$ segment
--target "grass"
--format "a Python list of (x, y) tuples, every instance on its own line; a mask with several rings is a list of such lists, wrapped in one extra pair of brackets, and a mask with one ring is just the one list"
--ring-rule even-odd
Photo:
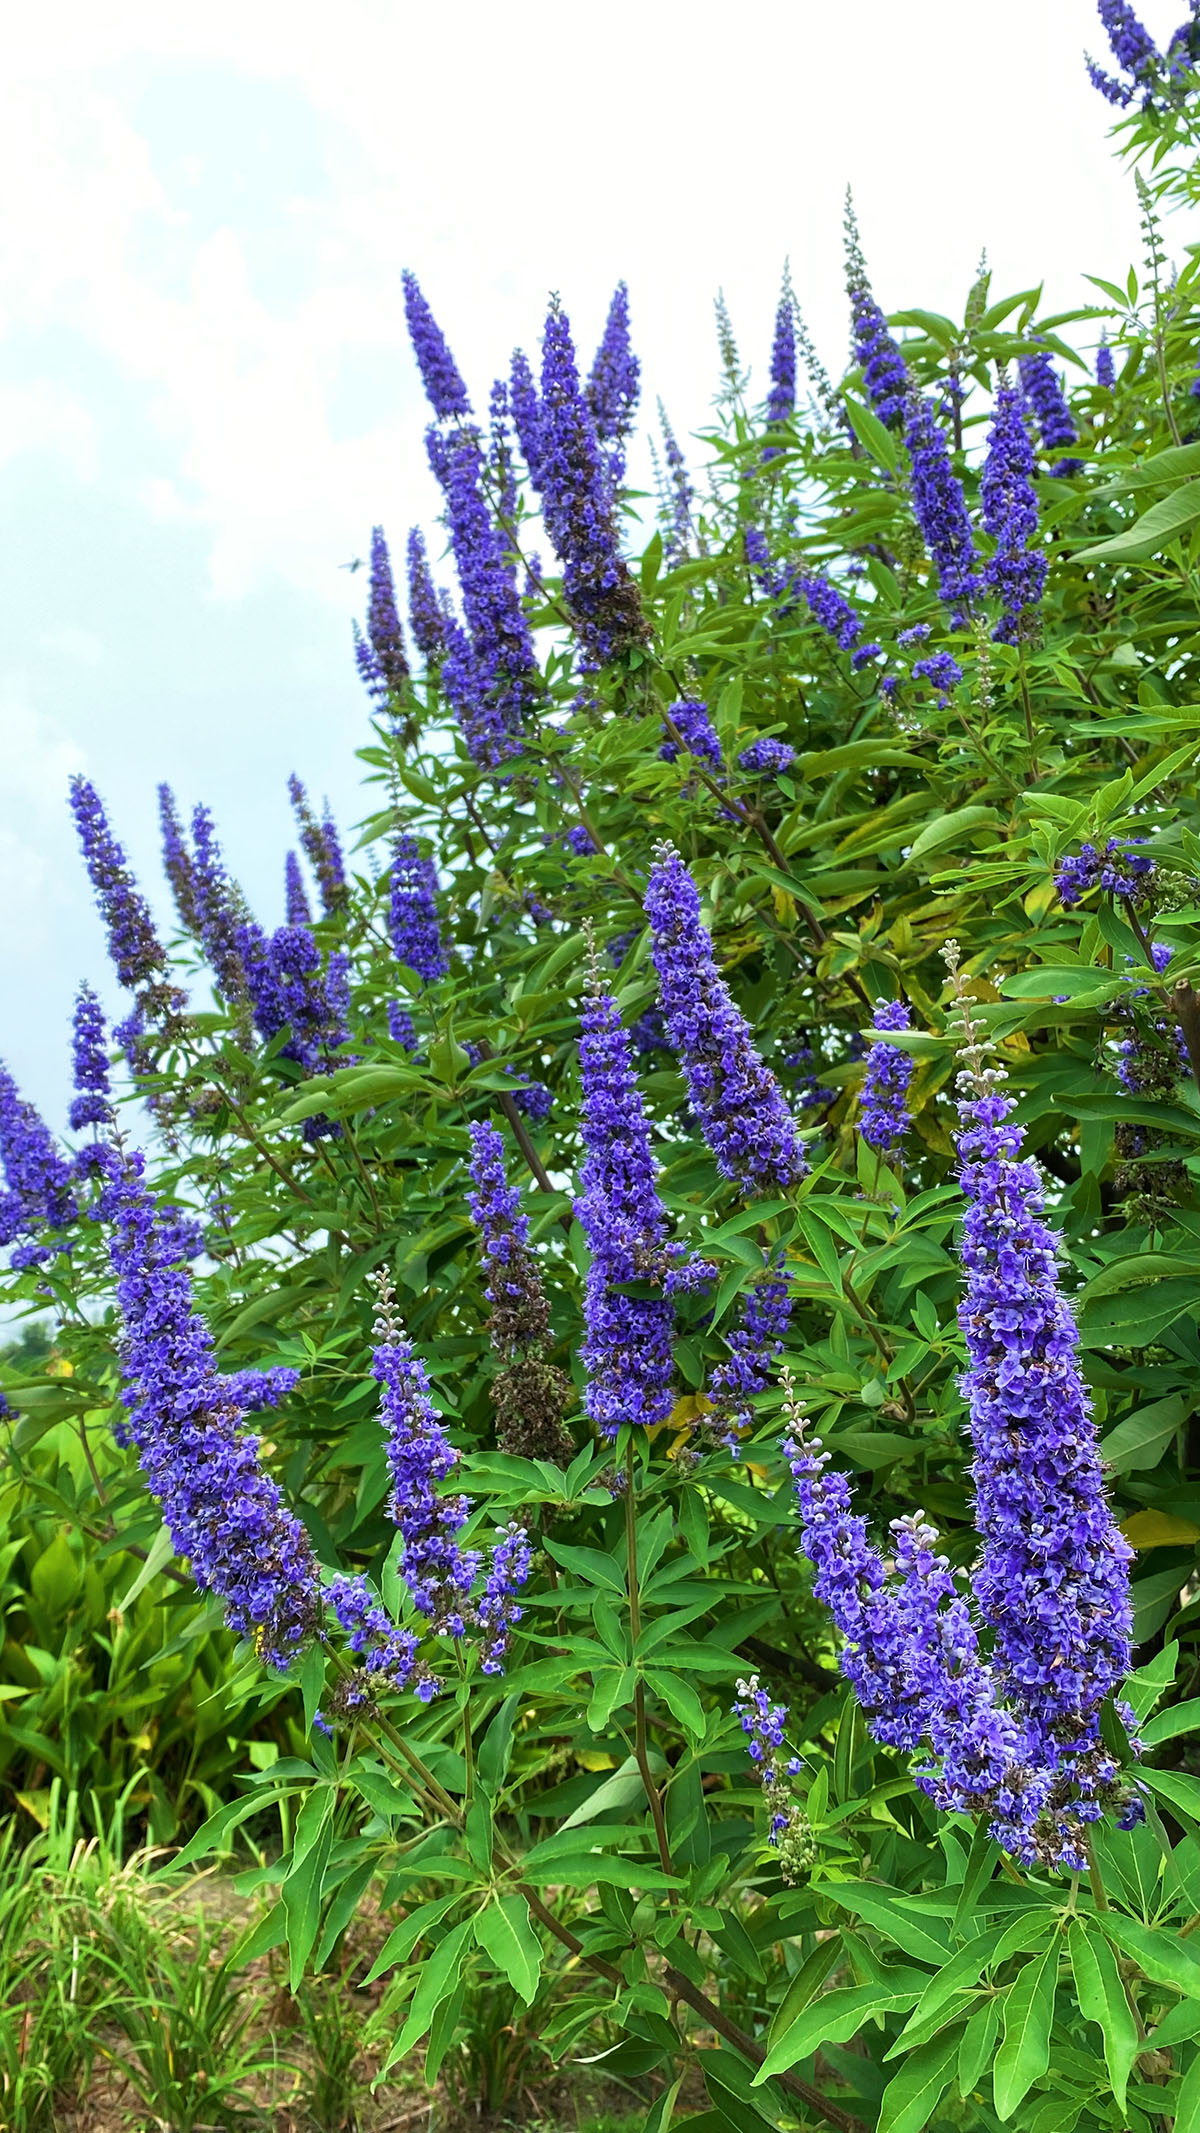
[(368, 1912), (345, 1936), (336, 1972), (288, 1992), (278, 1954), (235, 1970), (230, 1953), (256, 1914), (228, 1880), (202, 1874), (164, 1896), (149, 1871), (158, 1856), (147, 1848), (126, 1851), (123, 1801), (99, 1837), (81, 1837), (79, 1800), (55, 1783), (47, 1829), (21, 1849), (10, 1826), (0, 1837), (0, 2133), (227, 2133), (445, 2133), (518, 2126), (526, 2133), (640, 2133), (647, 2105), (635, 2109), (583, 2069), (566, 2076), (516, 2004), (491, 1990), (464, 2007), (464, 2034), (431, 2095), (423, 2083), (421, 2051), (377, 2085), (385, 2039), (372, 2051), (372, 2022), (385, 1988), (359, 1986), (389, 1925)]

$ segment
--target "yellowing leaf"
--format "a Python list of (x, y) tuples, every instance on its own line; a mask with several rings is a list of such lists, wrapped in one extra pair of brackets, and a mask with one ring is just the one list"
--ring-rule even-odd
[(1140, 1552), (1156, 1547), (1186, 1545), (1200, 1539), (1200, 1528), (1191, 1521), (1161, 1510), (1148, 1508), (1136, 1512), (1121, 1523), (1121, 1531), (1133, 1547)]
[(1023, 906), (1027, 915), (1036, 922), (1041, 920), (1053, 906), (1056, 900), (1057, 893), (1053, 880), (1047, 880), (1028, 891), (1023, 899)]
[(54, 1377), (71, 1377), (74, 1373), (74, 1365), (69, 1359), (56, 1353), (52, 1353), (46, 1364), (46, 1375)]
[(598, 1771), (615, 1768), (615, 1757), (599, 1751), (588, 1750), (576, 1752), (575, 1761), (584, 1769), (590, 1771)]
[(776, 885), (772, 885), (772, 897), (776, 918), (790, 928), (794, 928), (796, 921), (796, 904), (792, 894)]

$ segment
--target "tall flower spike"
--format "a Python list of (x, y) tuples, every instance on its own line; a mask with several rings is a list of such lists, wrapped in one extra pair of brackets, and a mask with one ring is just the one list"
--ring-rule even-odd
[(237, 937), (248, 916), (238, 890), (227, 876), (211, 813), (204, 805), (195, 807), (192, 826), (194, 854), (193, 878), (199, 935), (207, 960), (226, 1001), (232, 1004), (246, 999), (247, 983)]
[(585, 665), (592, 667), (616, 658), (645, 641), (648, 633), (638, 588), (620, 554), (608, 478), (592, 418), (580, 388), (569, 322), (559, 303), (553, 301), (546, 321), (542, 371), (540, 439), (542, 507), (546, 528), (563, 567), (564, 592), (577, 622)]
[(294, 773), (289, 777), (288, 790), (298, 827), (301, 846), (317, 880), (324, 915), (329, 916), (340, 910), (346, 900), (347, 888), (343, 858), (336, 827), (327, 803), (322, 820), (318, 822), (310, 804), (303, 784)]
[[(901, 1047), (878, 1040), (867, 1052), (859, 1125), (860, 1136), (869, 1147), (887, 1156), (899, 1147), (910, 1125), (906, 1099), (914, 1070), (914, 1061)], [(875, 1007), (875, 1027), (882, 1030), (905, 1031), (911, 1026), (911, 1014), (905, 1002), (879, 1000)]]
[(739, 1447), (736, 1431), (752, 1427), (751, 1399), (768, 1388), (771, 1361), (781, 1353), (790, 1322), (793, 1298), (781, 1255), (775, 1261), (767, 1261), (762, 1277), (742, 1293), (737, 1321), (728, 1336), (729, 1356), (711, 1372), (706, 1390), (712, 1411), (710, 1426), (716, 1426), (727, 1449), (737, 1456)]
[[(0, 1242), (9, 1243), (22, 1234), (36, 1235), (42, 1225), (61, 1230), (75, 1220), (78, 1209), (72, 1192), (70, 1168), (35, 1106), (23, 1098), (6, 1066), (0, 1061), (0, 1162), (6, 1189), (0, 1197)], [(39, 1250), (14, 1256), (14, 1265), (34, 1263), (45, 1254)]]
[(1097, 385), (1103, 390), (1112, 391), (1115, 387), (1116, 379), (1115, 364), (1112, 349), (1103, 338), (1096, 352), (1095, 371)]
[(675, 568), (687, 557), (692, 531), (692, 509), (695, 493), (689, 478), (685, 459), (660, 400), (657, 404), (666, 472), (663, 488), (662, 503), (665, 529), (664, 558), (668, 568)]
[(520, 448), (534, 489), (540, 492), (542, 455), (541, 442), (541, 413), (537, 390), (529, 360), (522, 350), (514, 350), (511, 362), (509, 389), (509, 403)]
[[(795, 307), (789, 278), (785, 269), (784, 281), (776, 313), (770, 367), (770, 383), (766, 408), (768, 427), (775, 429), (787, 422), (794, 413), (796, 397), (796, 338)], [(763, 450), (763, 460), (779, 457), (779, 447), (769, 446)]]
[(190, 1276), (169, 1255), (140, 1154), (110, 1154), (101, 1206), (124, 1328), (122, 1397), (143, 1473), (162, 1510), (177, 1555), (189, 1558), (198, 1587), (218, 1594), (231, 1628), (252, 1639), (261, 1658), (284, 1669), (318, 1626), (322, 1612), (318, 1570), (304, 1526), (283, 1504), (279, 1489), (260, 1464), (257, 1439), (241, 1431), (239, 1410), (217, 1373), (209, 1331), (192, 1305)]
[(983, 523), (997, 545), (984, 567), (984, 583), (1002, 602), (1002, 615), (992, 634), (998, 642), (1017, 644), (1037, 634), (1037, 612), (1047, 574), (1047, 557), (1032, 546), (1038, 535), (1038, 508), (1033, 481), (1034, 461), (1022, 393), (1003, 381), (996, 394), (981, 485)]
[(471, 408), (466, 389), (444, 336), (433, 315), (414, 274), (406, 269), (403, 274), (405, 308), (410, 337), (428, 400), (437, 419), (446, 420), (456, 417), (470, 419)]
[(395, 1319), (390, 1283), (384, 1270), (374, 1276), (378, 1299), (371, 1373), (380, 1385), (386, 1459), (393, 1487), (388, 1508), (404, 1542), (400, 1570), (418, 1609), (451, 1634), (460, 1637), (465, 1630), (465, 1608), (481, 1558), (476, 1551), (462, 1551), (456, 1537), (466, 1522), (469, 1510), (465, 1497), (441, 1495), (440, 1485), (453, 1471), (458, 1459), (432, 1402), (427, 1372)]
[(392, 948), (397, 961), (414, 971), (424, 984), (433, 983), (447, 972), (449, 966), (442, 940), (437, 911), (437, 876), (432, 860), (422, 855), (417, 839), (409, 832), (401, 829), (393, 842), (390, 874), (389, 925)]
[[(1021, 388), (1037, 420), (1043, 449), (1049, 454), (1078, 441), (1078, 432), (1066, 400), (1061, 380), (1046, 349), (1040, 349), (1020, 358), (1018, 364)], [(1067, 476), (1077, 472), (1082, 462), (1074, 457), (1055, 462), (1050, 471), (1053, 476)]]
[(1161, 70), (1157, 47), (1127, 0), (1098, 0), (1098, 11), (1114, 58), (1127, 80), (1119, 81), (1106, 74), (1089, 59), (1086, 63), (1092, 83), (1109, 102), (1119, 107), (1126, 108), (1140, 88), (1148, 102)]
[(181, 924), (191, 934), (198, 935), (200, 929), (196, 901), (193, 864), (171, 787), (163, 782), (158, 788), (159, 808), (164, 869), (167, 876)]
[(288, 850), (285, 863), (285, 908), (287, 925), (311, 927), (313, 920), (311, 907), (299, 860), (294, 850)]
[(478, 705), (475, 727), (466, 735), (475, 760), (495, 765), (518, 752), (539, 695), (539, 672), (530, 629), (519, 598), (506, 543), (495, 524), (483, 493), (484, 461), (477, 433), (464, 428), (449, 442), (432, 430), (427, 436), (431, 462), (446, 495), (448, 524), (468, 630)]
[(485, 1293), (493, 1311), (488, 1333), (500, 1364), (490, 1389), (497, 1416), (497, 1440), (502, 1450), (519, 1456), (567, 1463), (574, 1447), (562, 1421), (572, 1392), (564, 1373), (544, 1358), (550, 1335), (550, 1308), (538, 1267), (528, 1243), (528, 1221), (522, 1210), (519, 1192), (506, 1181), (502, 1137), (489, 1122), (473, 1122), (470, 1127), (471, 1149), (470, 1175), (474, 1189), (467, 1204), (482, 1237), (486, 1277)]
[(939, 597), (950, 610), (952, 627), (961, 627), (980, 588), (973, 537), (962, 486), (951, 466), (946, 438), (925, 395), (912, 394), (906, 409), (905, 441), (910, 457), (914, 512), (928, 553), (937, 573)]
[(699, 892), (677, 851), (667, 843), (657, 846), (644, 904), (652, 935), (652, 951), (668, 1038), (681, 1063), (693, 1109), (722, 1174), (749, 1192), (787, 1189), (805, 1175), (808, 1169), (796, 1127), (782, 1090), (754, 1046), (751, 1032), (717, 967), (711, 940), (701, 920)]
[(70, 802), (95, 898), (106, 927), (109, 951), (121, 984), (134, 993), (144, 1021), (170, 1023), (184, 1003), (184, 995), (169, 983), (167, 956), (159, 940), (147, 902), (138, 889), (121, 846), (112, 833), (101, 801), (91, 782), (77, 774), (70, 783)]
[[(649, 1128), (633, 1068), (631, 1043), (614, 1002), (593, 966), (582, 1014), (580, 1061), (582, 1088), (581, 1130), (585, 1154), (575, 1211), (588, 1243), (590, 1260), (585, 1286), (583, 1359), (589, 1375), (584, 1405), (591, 1420), (609, 1438), (624, 1424), (653, 1425), (665, 1420), (673, 1405), (673, 1309), (668, 1295), (673, 1288), (693, 1286), (698, 1269), (680, 1265), (680, 1248), (667, 1243), (667, 1219), (657, 1192), (657, 1165), (651, 1147)], [(647, 1297), (624, 1294), (620, 1285), (650, 1281), (665, 1293)]]
[(904, 414), (909, 388), (909, 377), (902, 353), (887, 327), (885, 318), (873, 294), (867, 274), (851, 196), (847, 193), (845, 220), (847, 290), (851, 301), (853, 358), (862, 370), (864, 387), (870, 405), (882, 421), (890, 427), (898, 425)]
[(978, 1529), (984, 1545), (973, 1582), (980, 1612), (995, 1634), (994, 1662), (1006, 1694), (1025, 1718), (1029, 1757), (1050, 1769), (1084, 1821), (1100, 1814), (1094, 1797), (1116, 1774), (1099, 1735), (1101, 1707), (1127, 1673), (1131, 1659), (1130, 1550), (1108, 1507), (1089, 1395), (1080, 1370), (1078, 1331), (1059, 1284), (1060, 1237), (1043, 1219), (1043, 1189), (1036, 1165), (1023, 1156), (1024, 1129), (1013, 1122), (1014, 1101), (1000, 1092), (1002, 1069), (985, 1066), (953, 943), (947, 955), (958, 1008), (967, 1069), (959, 1076), (959, 1175), (967, 1203), (961, 1256), (967, 1283), (959, 1315), (969, 1357), (961, 1388), (968, 1402)]
[(441, 659), (445, 649), (445, 621), (444, 612), (432, 579), (424, 537), (417, 527), (409, 531), (407, 545), (409, 618), (415, 642), (427, 665)]
[(402, 628), (396, 604), (394, 582), (387, 542), (381, 526), (372, 529), (370, 556), (370, 575), (366, 638), (355, 628), (356, 658), (360, 673), (377, 708), (382, 712), (401, 691), (409, 676)]
[(76, 1133), (89, 1125), (111, 1125), (114, 1115), (110, 1099), (109, 1072), (105, 1018), (98, 998), (88, 985), (81, 984), (76, 999), (73, 1021), (73, 1082), (76, 1093), (70, 1108), (69, 1126)]
[(602, 339), (597, 351), (585, 391), (597, 438), (603, 444), (620, 447), (630, 430), (639, 400), (641, 366), (630, 342), (628, 286), (623, 281), (618, 284), (611, 302)]

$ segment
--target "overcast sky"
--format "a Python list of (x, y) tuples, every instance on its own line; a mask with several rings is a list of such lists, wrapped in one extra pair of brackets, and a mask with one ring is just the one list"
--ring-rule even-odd
[[(3, 586), (0, 676), (0, 1052), (57, 1126), (67, 1106), (69, 1005), (82, 975), (115, 996), (63, 802), (72, 769), (92, 775), (165, 923), (154, 808), (158, 780), (214, 807), (230, 861), (266, 924), (280, 923), (291, 769), (353, 823), (366, 704), (352, 667), (349, 630), (366, 578), (343, 570), (381, 520), (394, 544), (436, 508), (423, 450), (424, 406), (403, 328), (400, 267), (415, 268), (480, 404), (516, 342), (533, 349), (550, 289), (561, 292), (585, 354), (595, 345), (614, 281), (627, 278), (647, 400), (661, 393), (680, 435), (704, 423), (716, 375), (711, 297), (724, 286), (743, 351), (762, 381), (784, 256), (814, 336), (836, 374), (847, 345), (840, 253), (841, 196), (852, 182), (874, 285), (886, 309), (915, 303), (958, 313), (985, 244), (998, 293), (1043, 279), (1055, 307), (1085, 299), (1084, 269), (1119, 277), (1139, 247), (1132, 185), (1105, 141), (1111, 113), (1086, 82), (1081, 50), (1105, 51), (1092, 0), (739, 0), (606, 0), (603, 6), (327, 0), (114, 0), (27, 8), (6, 0), (0, 117), (0, 514)], [(1184, 0), (1142, 0), (1145, 23), (1164, 42)]]

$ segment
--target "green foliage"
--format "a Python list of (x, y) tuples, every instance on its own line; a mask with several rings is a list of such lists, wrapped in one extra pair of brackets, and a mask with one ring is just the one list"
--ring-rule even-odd
[[(669, 570), (656, 534), (639, 570), (647, 644), (581, 687), (565, 651), (560, 587), (539, 578), (530, 605), (545, 652), (543, 717), (502, 777), (474, 765), (454, 733), (435, 673), (406, 689), (362, 757), (374, 792), (352, 894), (316, 933), (354, 961), (354, 1057), (306, 1080), (278, 1044), (252, 1054), (234, 1002), (192, 1011), (141, 1079), (159, 1109), (155, 1183), (211, 1217), (196, 1290), (226, 1370), (292, 1364), (302, 1385), (264, 1424), (263, 1460), (302, 1513), (323, 1564), (361, 1569), (408, 1622), (372, 1375), (369, 1273), (386, 1265), (454, 1436), (473, 1527), (519, 1517), (539, 1547), (523, 1623), (502, 1682), (444, 1638), (437, 1700), (383, 1700), (329, 1741), (311, 1727), (328, 1682), (322, 1646), (276, 1683), (197, 1600), (110, 1425), (119, 1414), (118, 1328), (101, 1236), (84, 1223), (68, 1257), (5, 1279), (13, 1300), (57, 1311), (53, 1354), (9, 1354), (9, 1479), (0, 1498), (9, 1695), (0, 1710), (0, 1776), (49, 1829), (58, 1785), (87, 1786), (97, 1824), (127, 1802), (164, 1843), (206, 1816), (173, 1868), (252, 1840), (263, 1918), (214, 1965), (129, 1934), (110, 1966), (133, 2079), (183, 2127), (239, 2104), (260, 2048), (245, 2032), (235, 1966), (280, 1949), (292, 1991), (336, 1967), (368, 1889), (398, 1918), (374, 1962), (385, 2071), (412, 2053), (467, 2106), (522, 2110), (546, 2066), (593, 2066), (646, 2088), (645, 2133), (778, 2127), (1151, 2130), (1200, 2123), (1200, 1779), (1192, 1772), (1200, 1571), (1198, 1082), (1181, 1074), (1167, 1099), (1127, 1093), (1113, 1072), (1132, 1015), (1180, 1025), (1200, 1063), (1200, 840), (1197, 442), (1190, 436), (1200, 264), (1191, 250), (1171, 290), (1098, 283), (1105, 304), (1042, 318), (1037, 290), (967, 305), (962, 321), (906, 311), (905, 361), (923, 389), (943, 391), (949, 365), (981, 392), (1036, 342), (1073, 363), (1065, 332), (1110, 329), (1118, 385), (1075, 390), (1082, 473), (1038, 480), (1049, 575), (1039, 634), (1011, 647), (951, 624), (915, 531), (904, 448), (852, 391), (848, 419), (790, 423), (770, 461), (733, 352), (692, 556)], [(1139, 1556), (1133, 1598), (1144, 1663), (1128, 1692), (1146, 1733), (1144, 1826), (1098, 1829), (1087, 1883), (1011, 1867), (982, 1830), (935, 1814), (904, 1759), (873, 1744), (850, 1704), (795, 1535), (774, 1390), (762, 1395), (736, 1462), (710, 1447), (704, 1391), (742, 1291), (779, 1251), (799, 1302), (788, 1352), (813, 1420), (877, 1526), (923, 1505), (963, 1571), (977, 1547), (962, 1448), (950, 1022), (940, 950), (951, 936), (1049, 1183), (1117, 1511)], [(714, 1297), (681, 1303), (678, 1398), (669, 1424), (594, 1446), (578, 1411), (563, 1465), (497, 1443), (483, 1284), (466, 1209), (467, 1122), (494, 1112), (521, 1167), (552, 1313), (551, 1359), (581, 1391), (577, 1029), (589, 929), (605, 948), (641, 926), (641, 888), (660, 837), (685, 854), (737, 1001), (810, 1124), (811, 1173), (793, 1197), (743, 1204), (694, 1133), (672, 1056), (649, 1052), (642, 1077), (676, 1233), (718, 1265)], [(387, 840), (399, 821), (433, 842), (452, 972), (418, 995), (387, 950)], [(744, 562), (749, 523), (795, 568), (853, 563), (855, 594), (898, 687), (840, 654), (803, 606), (764, 598)], [(773, 1850), (731, 1703), (739, 1676), (756, 1668), (791, 1705), (802, 1857)], [(856, 1135), (862, 1048), (880, 995), (912, 1003), (912, 1134), (887, 1164)], [(1156, 861), (1154, 915), (1094, 894), (1072, 911), (1055, 897), (1055, 863), (1082, 843), (1138, 837)], [(704, 698), (724, 744), (725, 771), (659, 753), (670, 704)], [(612, 961), (620, 1011), (633, 1023), (655, 1002), (643, 929)], [(793, 744), (793, 766), (768, 785), (734, 771), (739, 752), (767, 733)], [(84, 2042), (50, 2017), (36, 2057), (47, 2096)], [(389, 1039), (383, 1008), (409, 986), (419, 1048)], [(960, 473), (977, 518), (976, 400), (967, 399)], [(553, 1090), (550, 1116), (529, 1121), (513, 1101), (519, 1074)], [(1159, 135), (1156, 187), (1171, 202), (1193, 186)], [(952, 650), (963, 679), (939, 692), (913, 664)], [(1168, 980), (1153, 967), (1147, 929), (1174, 950)], [(701, 2081), (707, 2104), (686, 2117), (684, 2078)], [(581, 858), (562, 839), (582, 825), (597, 848)]]

